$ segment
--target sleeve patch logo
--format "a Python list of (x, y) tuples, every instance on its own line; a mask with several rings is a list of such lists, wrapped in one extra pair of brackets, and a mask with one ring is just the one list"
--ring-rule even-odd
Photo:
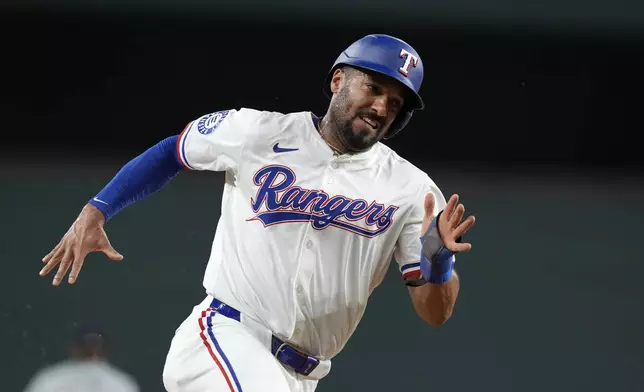
[(222, 122), (225, 119), (229, 112), (229, 110), (212, 113), (204, 116), (198, 121), (197, 128), (198, 132), (204, 135), (211, 134)]

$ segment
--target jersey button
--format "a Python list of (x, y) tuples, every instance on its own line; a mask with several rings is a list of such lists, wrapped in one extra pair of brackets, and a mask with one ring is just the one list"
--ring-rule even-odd
[(313, 242), (310, 240), (309, 239), (306, 243), (306, 248), (308, 249), (312, 249), (313, 247)]
[(339, 166), (337, 162), (333, 162), (331, 165), (331, 166), (333, 169), (337, 169)]
[(299, 294), (302, 294), (303, 290), (303, 287), (300, 285), (298, 285), (296, 291), (297, 289), (297, 293)]

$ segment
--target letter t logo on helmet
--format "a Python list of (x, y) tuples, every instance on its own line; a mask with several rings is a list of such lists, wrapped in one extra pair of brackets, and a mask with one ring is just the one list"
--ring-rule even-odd
[(400, 57), (404, 59), (405, 59), (404, 65), (403, 66), (399, 68), (399, 70), (403, 75), (407, 77), (409, 74), (409, 70), (411, 66), (416, 67), (417, 67), (419, 60), (419, 58), (414, 55), (403, 48), (400, 53)]
[(407, 88), (410, 93), (401, 112), (392, 124), (387, 134), (384, 138), (389, 139), (403, 129), (409, 121), (414, 111), (424, 109), (424, 103), (418, 92), (423, 80), (423, 64), (419, 55), (413, 47), (401, 39), (386, 34), (370, 34), (354, 42), (341, 53), (328, 73), (325, 80), (324, 91), (327, 97), (331, 97), (330, 82), (332, 75), (338, 67), (345, 65), (382, 74), (394, 79)]

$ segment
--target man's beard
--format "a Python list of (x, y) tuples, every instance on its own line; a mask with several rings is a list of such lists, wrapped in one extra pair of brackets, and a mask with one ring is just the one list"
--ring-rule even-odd
[[(329, 112), (328, 119), (332, 132), (334, 132), (338, 140), (347, 151), (355, 153), (368, 150), (380, 140), (380, 132), (374, 134), (366, 129), (361, 130), (356, 133), (353, 129), (353, 123), (361, 114), (364, 115), (367, 113), (357, 113), (353, 116), (347, 113), (341, 113), (342, 109), (352, 106), (348, 97), (348, 89), (343, 88), (338, 94), (334, 104)], [(382, 126), (382, 121), (379, 125)]]

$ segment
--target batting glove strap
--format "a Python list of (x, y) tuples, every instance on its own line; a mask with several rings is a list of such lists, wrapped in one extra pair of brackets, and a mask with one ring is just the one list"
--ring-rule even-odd
[[(420, 257), (420, 268), (423, 276), (429, 283), (443, 283), (450, 280), (455, 261), (454, 253), (445, 247), (438, 228), (438, 221), (442, 213), (442, 210), (431, 222), (428, 229), (421, 238), (422, 249)], [(460, 238), (456, 241), (460, 242)]]

